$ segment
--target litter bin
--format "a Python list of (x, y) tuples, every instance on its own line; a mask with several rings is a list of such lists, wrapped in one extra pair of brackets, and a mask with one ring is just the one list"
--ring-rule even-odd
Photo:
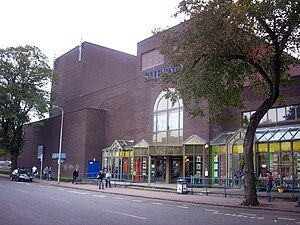
[(185, 194), (189, 193), (187, 191), (187, 181), (184, 179), (178, 179), (177, 182), (177, 194)]

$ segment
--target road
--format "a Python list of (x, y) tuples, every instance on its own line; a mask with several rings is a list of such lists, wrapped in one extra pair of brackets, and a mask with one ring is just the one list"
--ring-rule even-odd
[(152, 199), (138, 198), (108, 194), (101, 192), (86, 191), (61, 187), (44, 185), (36, 183), (13, 182), (4, 178), (0, 178), (0, 224), (3, 225), (65, 225), (69, 224), (76, 225), (92, 225), (96, 224), (123, 225), (163, 224), (180, 225), (187, 224), (192, 225), (197, 224), (210, 225), (227, 224), (231, 225), (270, 224), (300, 224), (300, 215), (296, 213), (278, 212), (240, 208), (221, 207), (195, 204), (186, 204), (169, 201), (161, 201)]

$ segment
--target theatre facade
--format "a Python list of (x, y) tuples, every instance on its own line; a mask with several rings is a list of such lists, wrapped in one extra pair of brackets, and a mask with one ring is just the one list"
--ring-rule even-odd
[[(157, 78), (165, 71), (175, 71), (157, 49), (159, 41), (156, 35), (137, 43), (137, 56), (131, 55), (86, 42), (61, 56), (54, 63), (59, 77), (53, 84), (52, 90), (55, 95), (54, 104), (64, 109), (65, 116), (62, 150), (67, 155), (62, 164), (62, 174), (70, 175), (74, 168), (78, 168), (81, 174), (89, 174), (101, 168), (112, 171), (118, 179), (130, 179), (136, 182), (160, 182), (173, 183), (180, 177), (205, 177), (214, 179), (225, 178), (233, 178), (243, 168), (243, 141), (246, 127), (244, 123), (261, 103), (262, 99), (245, 87), (244, 97), (246, 108), (242, 110), (232, 109), (231, 113), (237, 118), (233, 124), (219, 124), (209, 121), (207, 104), (203, 102), (204, 117), (191, 118), (185, 110), (182, 100), (178, 99), (174, 104), (167, 98), (166, 93), (159, 84), (152, 86), (150, 79)], [(290, 71), (295, 81), (291, 86), (283, 89), (285, 99), (284, 103), (277, 102), (262, 120), (256, 134), (254, 149), (255, 168), (257, 176), (264, 176), (267, 170), (271, 170), (276, 178), (300, 179), (300, 69), (296, 67)], [(25, 147), (19, 163), (29, 166), (38, 165), (37, 148), (43, 148), (45, 154), (44, 165), (51, 165), (55, 172), (57, 161), (52, 154), (58, 152), (59, 141), (60, 111), (54, 111), (50, 118), (41, 122), (28, 125), (25, 131)]]

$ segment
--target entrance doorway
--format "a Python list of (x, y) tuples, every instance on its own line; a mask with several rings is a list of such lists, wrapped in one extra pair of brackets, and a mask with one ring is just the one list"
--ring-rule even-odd
[(179, 177), (182, 176), (182, 157), (173, 157), (171, 163), (172, 161), (171, 168), (171, 183), (176, 183)]
[(153, 158), (152, 163), (152, 172), (151, 170), (152, 180), (154, 182), (165, 182), (166, 180), (166, 157), (162, 157), (161, 156)]

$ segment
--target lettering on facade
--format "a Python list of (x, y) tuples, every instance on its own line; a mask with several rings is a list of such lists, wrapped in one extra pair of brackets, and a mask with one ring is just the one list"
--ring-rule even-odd
[(150, 79), (157, 79), (164, 73), (171, 73), (173, 74), (179, 71), (179, 69), (171, 66), (163, 68), (156, 68), (152, 70), (145, 72), (144, 72), (143, 76), (144, 74), (144, 81), (146, 82)]

